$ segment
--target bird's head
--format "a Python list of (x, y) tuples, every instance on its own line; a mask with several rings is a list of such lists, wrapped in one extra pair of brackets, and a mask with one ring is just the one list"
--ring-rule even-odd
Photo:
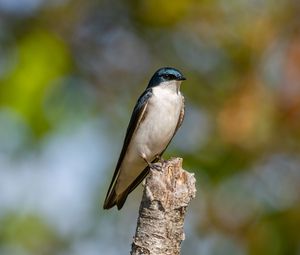
[(164, 67), (159, 69), (154, 73), (154, 74), (149, 82), (148, 87), (148, 88), (151, 87), (159, 86), (161, 84), (165, 82), (176, 81), (181, 81), (186, 80), (186, 79), (180, 71), (174, 68), (170, 67)]

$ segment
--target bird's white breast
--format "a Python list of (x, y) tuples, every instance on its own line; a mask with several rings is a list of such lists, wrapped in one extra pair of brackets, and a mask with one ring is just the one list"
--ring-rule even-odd
[(161, 85), (153, 88), (153, 94), (148, 103), (146, 117), (141, 124), (137, 131), (135, 138), (138, 152), (144, 154), (147, 158), (147, 160), (152, 161), (155, 156), (160, 153), (165, 149), (173, 135), (175, 131), (178, 121), (182, 107), (183, 101), (182, 96), (177, 87), (178, 85), (175, 81), (171, 84)]

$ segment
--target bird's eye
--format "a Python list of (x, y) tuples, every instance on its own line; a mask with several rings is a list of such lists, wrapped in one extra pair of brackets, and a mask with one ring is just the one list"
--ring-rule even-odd
[(174, 76), (170, 74), (165, 74), (164, 77), (165, 79), (170, 80), (174, 78)]

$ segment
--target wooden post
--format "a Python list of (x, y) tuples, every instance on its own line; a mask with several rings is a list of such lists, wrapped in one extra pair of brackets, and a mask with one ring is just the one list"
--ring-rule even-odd
[(139, 255), (143, 254), (156, 255), (176, 255), (180, 254), (180, 247), (181, 243), (185, 238), (183, 230), (184, 219), (188, 204), (195, 195), (196, 191), (194, 174), (189, 173), (182, 169), (182, 158), (174, 158), (162, 163), (155, 163), (161, 165), (161, 170), (151, 169), (147, 178), (139, 211), (139, 215), (137, 224), (136, 233), (132, 245), (131, 255)]

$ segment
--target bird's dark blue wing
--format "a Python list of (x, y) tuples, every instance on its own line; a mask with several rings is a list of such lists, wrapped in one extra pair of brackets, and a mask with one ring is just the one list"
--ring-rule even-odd
[(113, 176), (112, 181), (109, 187), (104, 204), (104, 209), (108, 209), (115, 205), (117, 201), (115, 201), (113, 189), (114, 189), (114, 185), (118, 177), (119, 169), (125, 156), (128, 147), (130, 143), (132, 137), (136, 129), (139, 125), (141, 121), (144, 117), (146, 113), (147, 103), (149, 99), (152, 95), (152, 89), (150, 88), (151, 89), (146, 89), (144, 93), (140, 96), (135, 106), (129, 123), (124, 141), (123, 145), (115, 171)]

